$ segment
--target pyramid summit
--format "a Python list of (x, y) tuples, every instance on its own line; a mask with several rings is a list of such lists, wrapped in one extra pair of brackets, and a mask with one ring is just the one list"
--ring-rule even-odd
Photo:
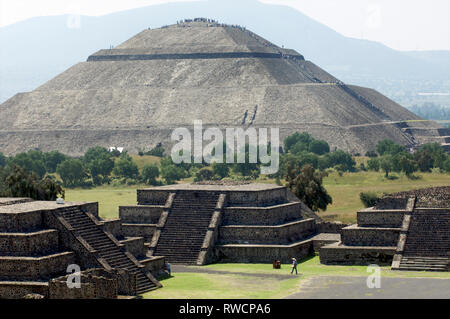
[(199, 18), (156, 29), (147, 29), (114, 48), (101, 50), (88, 57), (87, 61), (77, 64), (31, 92), (17, 94), (0, 106), (0, 149), (8, 155), (35, 148), (45, 151), (56, 150), (72, 155), (81, 155), (90, 147), (98, 145), (123, 147), (132, 153), (153, 147), (159, 143), (168, 146), (172, 130), (178, 127), (191, 128), (195, 120), (202, 120), (204, 128), (211, 127), (278, 127), (282, 138), (297, 131), (307, 131), (315, 137), (329, 142), (331, 147), (361, 154), (373, 149), (379, 140), (389, 138), (406, 146), (414, 146), (422, 142), (438, 140), (443, 130), (437, 123), (425, 121), (376, 91), (343, 83), (305, 58), (296, 51), (279, 47), (241, 26), (223, 24), (210, 19)]

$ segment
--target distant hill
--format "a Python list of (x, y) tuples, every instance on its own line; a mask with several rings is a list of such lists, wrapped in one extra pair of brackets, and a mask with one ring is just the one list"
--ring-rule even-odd
[(398, 52), (379, 43), (345, 37), (290, 7), (264, 4), (254, 0), (230, 0), (226, 1), (211, 0), (198, 2), (171, 3), (130, 10), (98, 17), (81, 16), (81, 28), (73, 29), (67, 27), (68, 16), (56, 16), (32, 18), (0, 29), (0, 103), (19, 92), (30, 91), (77, 62), (83, 61), (91, 54), (100, 49), (116, 45), (148, 27), (155, 28), (184, 18), (203, 17), (213, 18), (225, 23), (242, 25), (278, 45), (297, 50), (307, 58), (347, 83), (374, 87), (400, 103), (413, 104), (419, 102), (415, 98), (418, 92), (429, 90), (435, 91), (450, 90), (448, 78), (450, 68), (447, 51), (434, 52)]

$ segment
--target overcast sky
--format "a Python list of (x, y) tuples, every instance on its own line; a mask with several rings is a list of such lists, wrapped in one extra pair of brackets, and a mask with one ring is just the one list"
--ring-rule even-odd
[[(303, 0), (260, 0), (261, 2), (283, 4), (294, 8), (346, 36), (377, 41), (397, 50), (450, 50), (450, 0)], [(166, 0), (0, 0), (0, 26), (5, 26), (32, 17), (38, 16), (68, 14), (78, 14), (96, 16), (138, 7), (176, 1)], [(192, 0), (178, 0), (178, 2)]]

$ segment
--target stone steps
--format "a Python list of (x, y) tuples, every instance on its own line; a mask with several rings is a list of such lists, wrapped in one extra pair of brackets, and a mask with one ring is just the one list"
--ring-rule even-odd
[(411, 220), (407, 235), (402, 258), (399, 267), (400, 270), (411, 270), (448, 271), (450, 258), (450, 211), (438, 212), (414, 211), (411, 216)]
[(98, 251), (99, 256), (105, 259), (112, 268), (123, 268), (133, 273), (137, 273), (137, 293), (140, 294), (157, 288), (156, 284), (147, 277), (141, 270), (121, 249), (112, 239), (108, 237), (106, 233), (102, 230), (101, 226), (97, 225), (88, 215), (76, 207), (71, 207), (59, 213), (74, 229), (74, 233), (80, 236), (93, 248)]
[(165, 256), (168, 262), (176, 264), (196, 264), (206, 233), (219, 198), (219, 194), (201, 194), (197, 197), (194, 197), (188, 193), (177, 193), (174, 199), (165, 224), (161, 232), (154, 254), (156, 256)]

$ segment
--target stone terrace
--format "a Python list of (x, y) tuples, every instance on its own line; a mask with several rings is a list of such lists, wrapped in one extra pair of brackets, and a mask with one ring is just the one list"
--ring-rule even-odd
[[(133, 295), (154, 289), (161, 286), (152, 274), (161, 270), (164, 264), (164, 258), (147, 257), (143, 238), (132, 238), (120, 237), (120, 225), (115, 221), (103, 221), (98, 218), (98, 203), (82, 203), (68, 202), (61, 204), (45, 201), (33, 201), (29, 199), (11, 199), (1, 198), (0, 203), (0, 298), (20, 298), (29, 293), (38, 293), (46, 297), (55, 296), (55, 291), (51, 291), (53, 286), (49, 286), (49, 281), (53, 278), (65, 275), (69, 264), (79, 264), (82, 270), (87, 270), (96, 268), (103, 269), (117, 278), (118, 284), (118, 290), (115, 294)], [(135, 258), (144, 256), (145, 265)], [(102, 291), (91, 291), (91, 293), (102, 295)], [(117, 235), (119, 240), (110, 232), (112, 231)]]
[(359, 264), (366, 265), (371, 263), (384, 264), (392, 264), (392, 269), (407, 270), (415, 270), (448, 271), (450, 263), (450, 200), (450, 187), (437, 187), (392, 194), (384, 197), (378, 201), (376, 206), (357, 212), (357, 224), (342, 228), (341, 242), (323, 246), (320, 250), (320, 259), (323, 264)]
[[(313, 238), (317, 233), (316, 216), (284, 187), (270, 184), (231, 183), (204, 183), (202, 184), (184, 184), (142, 189), (137, 192), (138, 205), (119, 207), (119, 214), (123, 224), (123, 231), (128, 236), (144, 236), (151, 253), (155, 255), (164, 254), (171, 263), (192, 264), (201, 265), (215, 261), (228, 262), (271, 262), (276, 259), (287, 262), (294, 256), (301, 258), (313, 252)], [(335, 237), (330, 240), (321, 239), (320, 244), (336, 241)]]

